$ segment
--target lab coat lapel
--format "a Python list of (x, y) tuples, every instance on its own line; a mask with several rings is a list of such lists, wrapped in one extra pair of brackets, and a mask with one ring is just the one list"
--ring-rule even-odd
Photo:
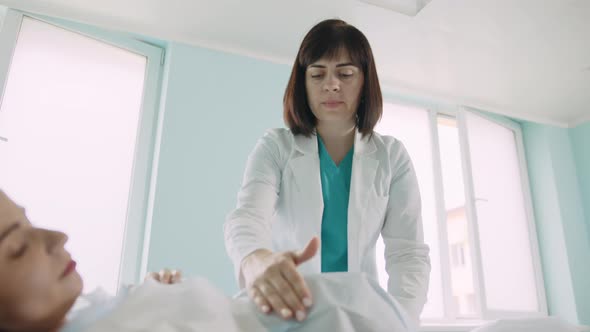
[(379, 165), (379, 161), (374, 156), (376, 147), (373, 141), (369, 136), (362, 138), (361, 133), (357, 131), (355, 138), (354, 155), (352, 169), (348, 213), (348, 268), (349, 272), (358, 272), (361, 270), (360, 263), (360, 241), (366, 240), (364, 235), (363, 224), (371, 221), (364, 218), (368, 204), (368, 199), (371, 188), (373, 188), (377, 169)]
[(323, 201), (317, 140), (317, 136), (313, 135), (308, 138), (301, 135), (295, 135), (295, 146), (299, 153), (299, 155), (291, 160), (290, 166), (294, 176), (294, 180), (298, 186), (301, 202), (303, 202), (304, 211), (300, 211), (305, 215), (306, 220), (301, 220), (301, 226), (305, 225), (308, 233), (309, 231), (307, 242), (313, 235), (321, 236), (321, 224), (324, 206)]

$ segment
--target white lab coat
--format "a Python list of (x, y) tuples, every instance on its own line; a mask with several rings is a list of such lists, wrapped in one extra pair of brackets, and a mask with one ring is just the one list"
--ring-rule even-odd
[[(353, 272), (363, 272), (376, 279), (375, 245), (380, 233), (385, 245), (386, 269), (389, 275), (388, 292), (393, 295), (413, 318), (417, 319), (425, 303), (430, 271), (429, 248), (424, 242), (421, 215), (421, 202), (416, 176), (409, 156), (402, 143), (393, 137), (376, 134), (364, 137), (357, 131), (355, 138), (348, 213), (348, 271)], [(317, 137), (294, 136), (289, 129), (271, 129), (260, 139), (248, 159), (236, 209), (228, 214), (224, 227), (226, 249), (233, 262), (239, 286), (244, 288), (244, 282), (240, 267), (242, 259), (256, 249), (264, 248), (274, 251), (301, 250), (313, 236), (321, 236), (323, 205)], [(321, 251), (313, 258), (299, 267), (299, 271), (304, 274), (321, 272)]]

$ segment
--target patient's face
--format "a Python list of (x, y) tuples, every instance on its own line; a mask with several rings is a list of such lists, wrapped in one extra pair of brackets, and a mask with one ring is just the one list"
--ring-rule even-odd
[(33, 227), (27, 218), (23, 209), (18, 206), (13, 202), (0, 190), (0, 329), (12, 331), (24, 331), (54, 328), (60, 324), (82, 290), (82, 279), (73, 266), (70, 254), (64, 248), (67, 238), (66, 234)]

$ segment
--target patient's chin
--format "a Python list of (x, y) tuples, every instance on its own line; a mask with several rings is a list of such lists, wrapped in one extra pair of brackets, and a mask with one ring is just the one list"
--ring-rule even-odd
[(65, 294), (72, 296), (74, 300), (82, 293), (83, 287), (83, 280), (79, 273), (75, 271), (63, 282), (66, 282), (67, 293)]
[(77, 272), (76, 272), (68, 283), (67, 287), (64, 291), (64, 296), (60, 304), (55, 309), (44, 323), (44, 327), (49, 331), (58, 331), (64, 323), (67, 314), (71, 309), (82, 292), (83, 288), (83, 283), (82, 279)]
[(62, 279), (60, 282), (59, 288), (54, 289), (60, 293), (60, 302), (64, 303), (69, 306), (66, 311), (70, 309), (69, 307), (73, 306), (74, 303), (77, 299), (82, 293), (83, 289), (83, 281), (80, 275), (75, 271), (65, 279)]

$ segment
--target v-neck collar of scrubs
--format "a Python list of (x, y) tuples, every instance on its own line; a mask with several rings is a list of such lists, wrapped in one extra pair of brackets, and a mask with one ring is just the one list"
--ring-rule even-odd
[(318, 133), (318, 142), (320, 161), (325, 164), (322, 166), (329, 166), (332, 171), (344, 171), (344, 169), (352, 166), (352, 160), (354, 153), (354, 145), (342, 160), (338, 166), (336, 164), (330, 155), (320, 135)]

